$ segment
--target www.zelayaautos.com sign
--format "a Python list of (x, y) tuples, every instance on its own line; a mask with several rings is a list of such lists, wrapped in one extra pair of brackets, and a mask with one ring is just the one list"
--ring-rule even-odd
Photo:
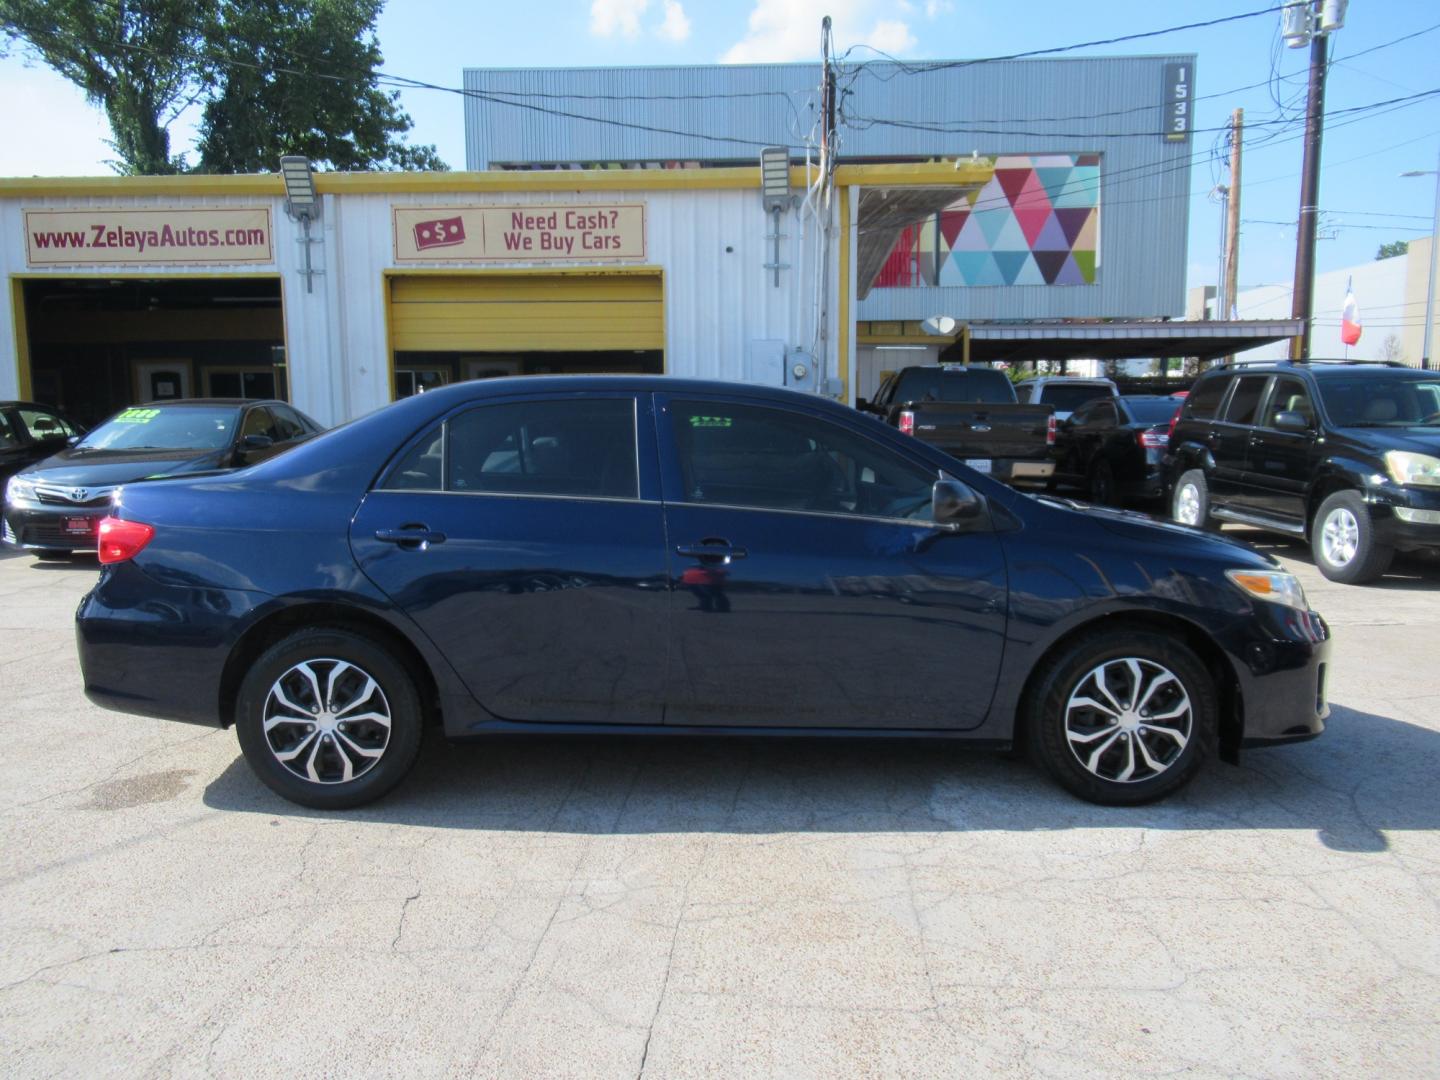
[(264, 208), (119, 210), (115, 209), (25, 210), (27, 261), (31, 266), (140, 264), (148, 265), (262, 263), (274, 262), (270, 209)]

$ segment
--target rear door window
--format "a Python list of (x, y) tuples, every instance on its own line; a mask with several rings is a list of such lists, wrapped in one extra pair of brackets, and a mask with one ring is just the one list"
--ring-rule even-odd
[(297, 415), (289, 408), (282, 406), (273, 406), (272, 410), (279, 438), (286, 441), (302, 437), (307, 434), (307, 430)]
[(1257, 410), (1266, 385), (1269, 379), (1268, 375), (1241, 376), (1226, 408), (1224, 420), (1229, 423), (1245, 425), (1256, 423)]
[(638, 475), (634, 400), (630, 397), (539, 400), (486, 405), (471, 410), (447, 421), (444, 485), (446, 491), (607, 498), (638, 498)]

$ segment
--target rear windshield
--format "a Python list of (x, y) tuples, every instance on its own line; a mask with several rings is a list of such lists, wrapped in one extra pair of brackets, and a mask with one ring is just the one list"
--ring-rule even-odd
[(1153, 424), (1168, 423), (1181, 404), (1180, 400), (1168, 398), (1145, 398), (1143, 399), (1124, 399), (1127, 408), (1136, 422)]
[(1016, 399), (1011, 383), (1003, 373), (988, 369), (948, 370), (938, 369), (915, 369), (903, 372), (893, 397), (895, 401), (932, 401), (962, 403), (967, 402), (997, 404), (1014, 403)]
[(1430, 372), (1377, 377), (1373, 374), (1317, 379), (1323, 401), (1332, 423), (1340, 427), (1423, 426), (1440, 427), (1440, 378)]
[(201, 450), (218, 449), (230, 444), (239, 413), (239, 408), (217, 406), (147, 407), (141, 406), (124, 410), (92, 431), (77, 444), (77, 449), (192, 449)]
[(1095, 399), (1112, 396), (1109, 385), (1101, 383), (1076, 384), (1072, 383), (1052, 383), (1044, 386), (1040, 391), (1040, 402), (1053, 406), (1058, 411), (1073, 411), (1085, 403)]

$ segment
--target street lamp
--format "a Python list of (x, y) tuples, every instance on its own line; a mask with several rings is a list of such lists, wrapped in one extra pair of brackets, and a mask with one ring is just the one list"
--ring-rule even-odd
[(1430, 259), (1428, 276), (1421, 367), (1427, 370), (1431, 369), (1431, 354), (1436, 278), (1436, 258), (1440, 248), (1440, 166), (1435, 170), (1413, 170), (1402, 172), (1401, 177), (1436, 176), (1436, 190), (1434, 216), (1432, 227)]

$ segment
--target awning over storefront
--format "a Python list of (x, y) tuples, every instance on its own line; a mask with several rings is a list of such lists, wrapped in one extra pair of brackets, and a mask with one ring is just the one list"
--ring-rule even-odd
[[(1296, 336), (1302, 327), (1299, 320), (1136, 321), (1083, 323), (972, 323), (969, 327), (969, 360), (975, 362), (1087, 359), (1123, 359), (1195, 357), (1204, 360), (1240, 352)], [(959, 362), (964, 351), (962, 330), (941, 353), (942, 361)]]

